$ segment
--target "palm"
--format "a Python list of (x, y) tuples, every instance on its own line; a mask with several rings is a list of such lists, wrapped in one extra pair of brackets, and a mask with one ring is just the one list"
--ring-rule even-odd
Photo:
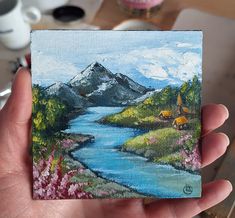
[(93, 218), (95, 213), (97, 218), (102, 217), (127, 217), (127, 213), (130, 217), (140, 218), (144, 217), (144, 210), (142, 205), (141, 200), (130, 200), (129, 202), (121, 201), (115, 201), (111, 203), (106, 200), (72, 200), (50, 201), (36, 201), (32, 200), (30, 179), (28, 178), (30, 172), (27, 174), (21, 174), (20, 172), (5, 175), (0, 181), (1, 187), (1, 199), (5, 199), (1, 204), (0, 208), (2, 217), (70, 217), (86, 217)]
[[(190, 217), (216, 204), (224, 199), (231, 191), (231, 186), (229, 182), (221, 180), (208, 184), (203, 187), (203, 198), (199, 199), (178, 200), (162, 200), (156, 201), (144, 206), (142, 199), (118, 200), (72, 200), (50, 201), (38, 201), (32, 200), (32, 193), (31, 162), (28, 147), (30, 143), (31, 123), (30, 119), (32, 107), (31, 98), (31, 86), (29, 73), (25, 70), (21, 70), (16, 79), (13, 89), (13, 93), (4, 109), (0, 113), (0, 196), (3, 200), (0, 205), (0, 209), (2, 217), (87, 217), (119, 217), (133, 217), (137, 218), (141, 217)], [(228, 115), (226, 109), (220, 105), (207, 105), (203, 110), (204, 133), (209, 133), (203, 139), (203, 166), (208, 165), (225, 152), (228, 142), (227, 138), (224, 134), (214, 133), (210, 132), (224, 123)], [(23, 86), (25, 90), (21, 90)]]

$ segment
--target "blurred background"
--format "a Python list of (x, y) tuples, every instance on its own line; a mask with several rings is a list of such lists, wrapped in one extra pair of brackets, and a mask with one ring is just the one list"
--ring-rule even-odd
[[(231, 140), (231, 145), (226, 155), (219, 160), (213, 165), (203, 169), (203, 179), (205, 183), (216, 178), (228, 178), (235, 186), (235, 143), (232, 142), (235, 135), (235, 74), (235, 0), (229, 0), (218, 1), (210, 0), (146, 0), (141, 2), (130, 0), (59, 0), (55, 1), (39, 0), (0, 0), (0, 105), (0, 109), (3, 107), (11, 92), (11, 84), (18, 66), (30, 67), (30, 31), (37, 29), (85, 29), (100, 30), (98, 29), (115, 30), (203, 30), (204, 34), (203, 71), (203, 104), (212, 103), (221, 103), (226, 105), (230, 111), (230, 118), (221, 130), (228, 134)], [(233, 192), (228, 199), (219, 205), (207, 211), (201, 215), (202, 217), (235, 218), (235, 192)]]

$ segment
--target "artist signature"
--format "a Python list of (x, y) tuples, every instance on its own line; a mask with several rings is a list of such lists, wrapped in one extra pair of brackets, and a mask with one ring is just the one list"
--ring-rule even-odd
[(193, 194), (192, 193), (193, 191), (193, 187), (187, 184), (186, 184), (183, 189), (183, 192), (187, 195)]

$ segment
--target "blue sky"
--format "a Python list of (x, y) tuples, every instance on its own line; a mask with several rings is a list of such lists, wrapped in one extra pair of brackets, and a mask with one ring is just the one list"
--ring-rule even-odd
[(97, 61), (114, 73), (121, 73), (126, 75), (143, 85), (147, 87), (151, 86), (157, 89), (162, 88), (167, 85), (180, 85), (185, 81), (192, 79), (194, 75), (201, 77), (202, 71), (201, 67), (202, 63), (202, 33), (198, 31), (176, 31), (172, 32), (168, 31), (131, 31), (127, 32), (117, 31), (55, 31), (46, 30), (42, 31), (33, 31), (32, 36), (31, 50), (32, 54), (32, 67), (33, 83), (47, 86), (57, 82), (67, 82), (73, 77), (78, 74), (90, 64)]

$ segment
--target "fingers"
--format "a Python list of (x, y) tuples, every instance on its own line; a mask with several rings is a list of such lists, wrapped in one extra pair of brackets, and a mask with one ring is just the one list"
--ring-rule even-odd
[(6, 121), (10, 121), (14, 123), (24, 123), (28, 122), (31, 116), (32, 108), (32, 94), (31, 81), (31, 77), (29, 71), (26, 69), (22, 68), (20, 69), (19, 69), (15, 78), (15, 80), (12, 87), (12, 93), (8, 101), (2, 111), (0, 112), (4, 114), (5, 115), (3, 115)]
[(176, 217), (185, 218), (192, 217), (213, 206), (219, 203), (225, 199), (232, 191), (232, 187), (231, 183), (225, 180), (219, 180), (214, 182), (207, 184), (203, 186), (203, 191), (202, 198), (198, 199), (185, 199), (177, 200), (179, 199), (169, 200), (162, 200), (156, 201), (146, 206), (146, 211), (147, 217), (153, 218), (158, 217)]
[(192, 201), (191, 204), (197, 204), (199, 207), (200, 212), (194, 211), (196, 212), (195, 215), (207, 209), (212, 207), (221, 202), (229, 196), (233, 189), (232, 184), (227, 180), (218, 180), (204, 185), (203, 188), (202, 198), (197, 200), (190, 200)]
[(225, 134), (221, 133), (209, 133), (219, 127), (228, 119), (229, 115), (228, 109), (223, 105), (219, 104), (210, 104), (205, 106), (204, 106), (202, 110), (202, 133), (204, 136), (202, 142), (202, 167), (204, 167), (212, 163), (213, 162), (225, 153), (228, 145), (229, 145), (229, 139)]
[(219, 127), (228, 119), (229, 115), (228, 109), (223, 105), (221, 104), (211, 104), (204, 106), (202, 109), (202, 131), (203, 135), (204, 135), (209, 132), (210, 132)]
[(228, 146), (230, 142), (228, 136), (223, 133), (210, 133), (203, 138), (202, 145), (202, 167), (204, 167), (210, 164), (220, 157), (225, 153)]

